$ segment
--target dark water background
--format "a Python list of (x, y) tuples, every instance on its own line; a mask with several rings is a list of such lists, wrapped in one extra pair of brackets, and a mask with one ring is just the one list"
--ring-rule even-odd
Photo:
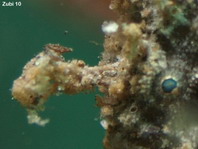
[[(43, 117), (48, 117), (52, 121), (44, 127), (40, 127), (35, 125), (29, 125), (26, 118), (27, 114), (25, 109), (17, 102), (11, 99), (11, 94), (10, 90), (12, 86), (12, 82), (21, 74), (23, 66), (34, 56), (40, 52), (45, 44), (50, 43), (59, 43), (65, 46), (74, 48), (74, 52), (65, 55), (65, 59), (81, 59), (85, 61), (90, 65), (96, 65), (99, 61), (98, 57), (103, 49), (102, 45), (90, 44), (90, 41), (95, 41), (102, 44), (103, 40), (103, 36), (100, 26), (104, 19), (100, 16), (95, 16), (91, 13), (84, 13), (75, 7), (75, 5), (71, 6), (65, 2), (60, 2), (40, 0), (24, 0), (21, 7), (4, 7), (0, 6), (0, 149), (84, 149), (102, 149), (102, 139), (104, 135), (104, 131), (99, 122), (99, 110), (95, 105), (95, 91), (88, 94), (68, 95), (52, 96), (46, 106), (46, 111), (42, 113)], [(65, 30), (69, 33), (64, 34)]]

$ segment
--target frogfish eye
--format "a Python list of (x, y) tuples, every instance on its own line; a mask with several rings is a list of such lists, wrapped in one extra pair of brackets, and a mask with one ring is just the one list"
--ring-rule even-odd
[(170, 78), (165, 80), (162, 82), (162, 90), (167, 93), (171, 93), (177, 86), (177, 81), (173, 80), (175, 79)]

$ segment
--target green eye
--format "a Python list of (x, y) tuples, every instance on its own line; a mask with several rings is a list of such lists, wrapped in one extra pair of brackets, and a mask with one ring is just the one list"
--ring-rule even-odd
[(162, 82), (162, 88), (164, 92), (169, 93), (173, 91), (177, 86), (177, 81), (173, 80), (175, 79), (169, 78), (171, 79), (167, 79)]

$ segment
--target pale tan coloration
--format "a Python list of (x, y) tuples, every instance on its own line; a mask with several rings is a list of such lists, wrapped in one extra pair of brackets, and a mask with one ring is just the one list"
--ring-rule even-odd
[(74, 60), (66, 62), (61, 54), (65, 52), (70, 52), (72, 49), (63, 47), (57, 44), (49, 44), (45, 46), (45, 51), (39, 54), (29, 62), (27, 64), (24, 68), (22, 76), (15, 80), (13, 86), (12, 91), (13, 97), (27, 107), (35, 107), (43, 104), (47, 100), (50, 95), (61, 92), (63, 93), (72, 94), (87, 90), (92, 90), (96, 86), (98, 86), (100, 90), (106, 90), (108, 85), (108, 91), (110, 96), (116, 96), (117, 98), (121, 96), (124, 88), (123, 80), (118, 81), (115, 77), (119, 75), (122, 76), (128, 72), (122, 71), (123, 67), (121, 66), (124, 61), (117, 63), (111, 64), (92, 67), (88, 67), (83, 61), (79, 60)]
[(111, 106), (110, 106), (106, 105), (108, 106), (103, 106), (101, 109), (101, 115), (105, 117), (105, 116), (109, 116), (113, 114), (113, 108), (112, 110)]

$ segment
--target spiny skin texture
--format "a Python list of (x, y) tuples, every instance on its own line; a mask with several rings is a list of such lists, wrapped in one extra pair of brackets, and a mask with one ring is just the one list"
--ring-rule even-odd
[[(24, 68), (23, 73), (18, 79), (14, 81), (14, 84), (12, 90), (13, 96), (18, 100), (25, 106), (29, 108), (35, 108), (43, 104), (47, 100), (49, 96), (58, 93), (63, 93), (72, 94), (77, 93), (88, 90), (92, 90), (96, 85), (101, 86), (105, 86), (105, 83), (115, 82), (117, 83), (119, 81), (116, 76), (119, 69), (123, 69), (121, 63), (114, 63), (113, 65), (109, 64), (102, 66), (89, 67), (81, 60), (74, 60), (66, 62), (65, 61), (61, 54), (65, 52), (69, 52), (73, 51), (69, 48), (63, 47), (57, 44), (49, 44), (45, 46), (45, 51), (40, 53), (34, 58), (29, 62), (28, 62)], [(120, 77), (122, 74), (120, 72)], [(124, 65), (126, 66), (126, 62)]]
[[(194, 149), (198, 148), (198, 119), (197, 115), (198, 111), (198, 40), (198, 3), (194, 0), (113, 0), (109, 8), (118, 12), (120, 16), (116, 23), (119, 25), (118, 31), (109, 33), (108, 31), (105, 36), (104, 49), (101, 60), (97, 66), (93, 67), (89, 67), (82, 61), (76, 60), (65, 62), (60, 53), (70, 51), (66, 48), (52, 44), (47, 46), (46, 50), (30, 61), (24, 69), (22, 76), (13, 83), (13, 96), (28, 108), (36, 108), (44, 102), (51, 95), (61, 91), (70, 94), (78, 93), (85, 90), (90, 90), (97, 86), (104, 96), (96, 96), (97, 105), (101, 108), (101, 114), (102, 124), (106, 130), (106, 135), (104, 139), (104, 145), (106, 149)], [(38, 61), (40, 65), (35, 65)]]

